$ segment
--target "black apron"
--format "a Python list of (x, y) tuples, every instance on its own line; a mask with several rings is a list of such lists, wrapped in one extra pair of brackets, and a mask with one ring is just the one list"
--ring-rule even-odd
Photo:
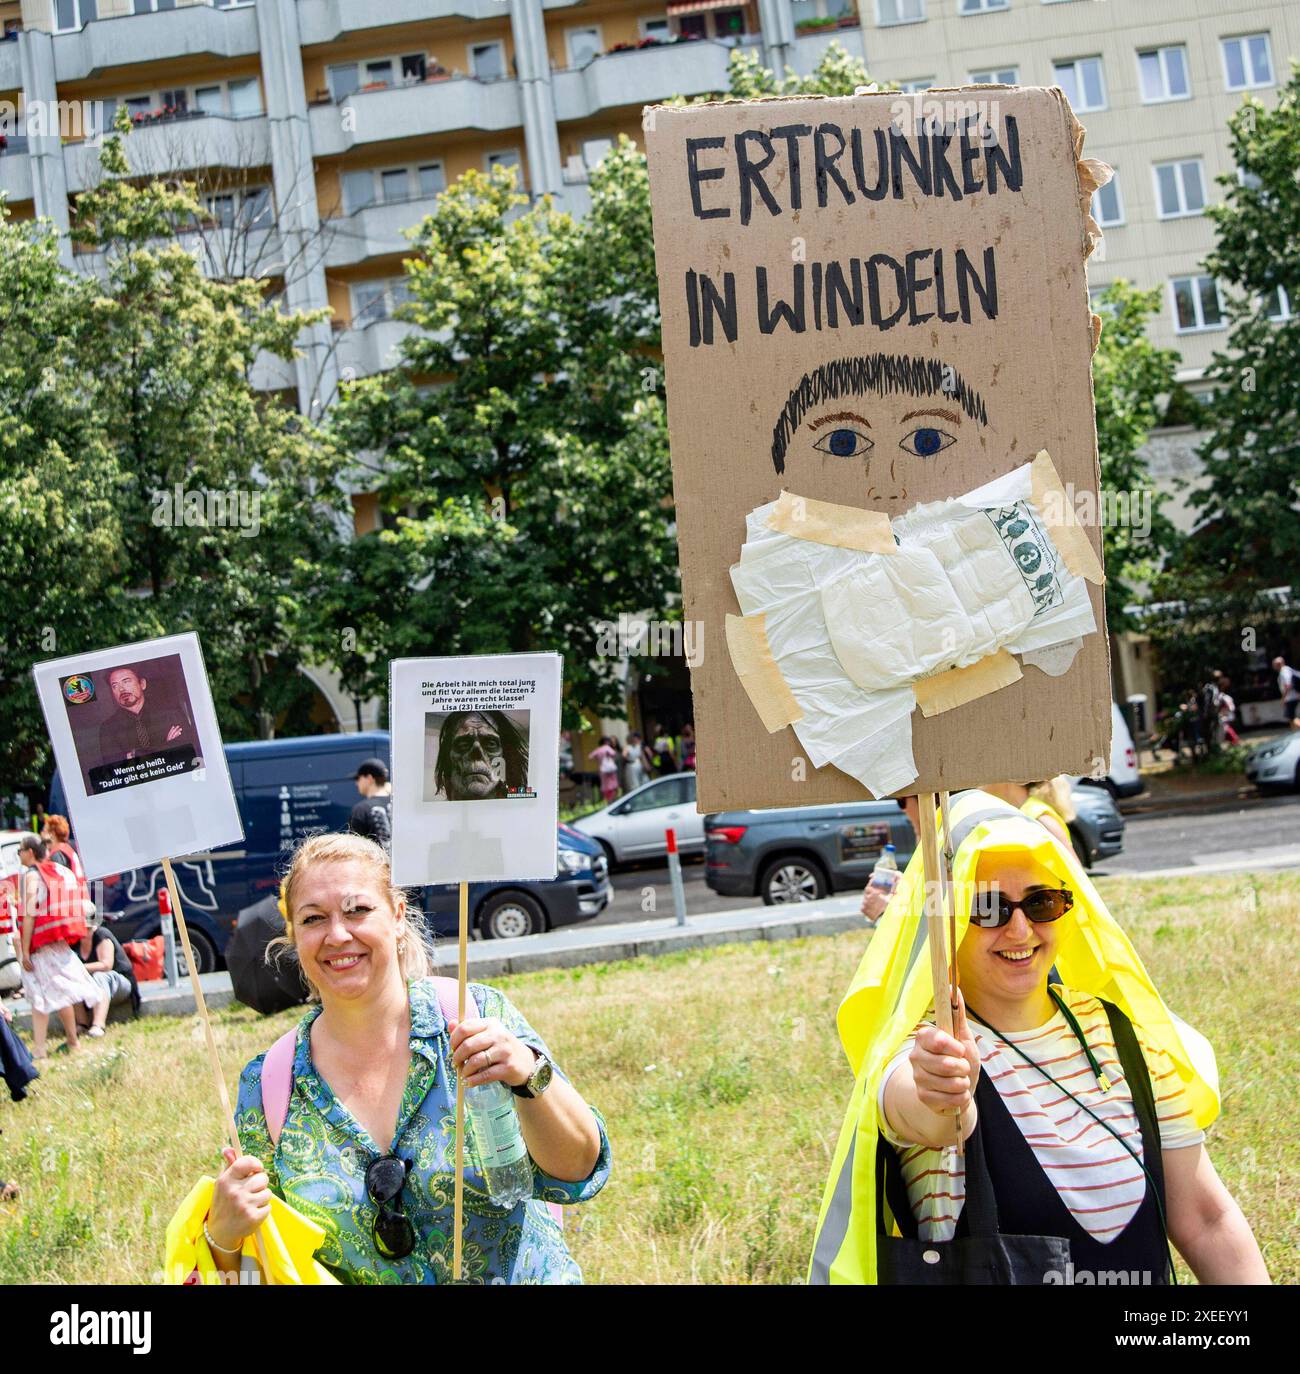
[[(975, 1091), (979, 1121), (965, 1148), (966, 1198), (952, 1242), (920, 1242), (897, 1153), (881, 1135), (877, 1150), (878, 1283), (884, 1284), (1036, 1284), (1070, 1282), (1077, 1271), (1123, 1273), (1138, 1284), (1166, 1284), (1170, 1261), (1162, 1219), (1165, 1201), (1160, 1139), (1150, 1074), (1130, 1021), (1117, 1007), (1104, 1002), (1125, 1080), (1130, 1088), (1142, 1138), (1143, 1162), (1149, 1176), (1140, 1206), (1121, 1233), (1106, 1245), (1094, 1239), (1072, 1216), (986, 1074), (981, 1073)], [(888, 1236), (889, 1217), (896, 1222), (903, 1239)]]

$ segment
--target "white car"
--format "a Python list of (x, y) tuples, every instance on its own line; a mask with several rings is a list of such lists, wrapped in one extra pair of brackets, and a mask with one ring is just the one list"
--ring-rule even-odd
[(666, 829), (674, 828), (680, 853), (702, 852), (704, 848), (704, 817), (696, 812), (696, 778), (692, 771), (653, 780), (596, 812), (570, 822), (571, 826), (598, 841), (612, 863), (641, 858), (663, 857), (667, 853)]
[(1247, 757), (1245, 771), (1247, 779), (1258, 788), (1289, 787), (1300, 791), (1300, 731), (1292, 731), (1288, 736), (1257, 746)]

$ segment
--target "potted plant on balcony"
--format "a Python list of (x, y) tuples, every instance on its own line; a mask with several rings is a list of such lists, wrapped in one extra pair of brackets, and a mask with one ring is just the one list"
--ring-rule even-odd
[(838, 27), (840, 22), (834, 17), (824, 16), (822, 17), (815, 17), (798, 21), (796, 27), (796, 34), (810, 34)]
[(843, 29), (848, 29), (859, 28), (861, 25), (860, 16), (855, 8), (837, 17), (836, 23), (837, 27)]

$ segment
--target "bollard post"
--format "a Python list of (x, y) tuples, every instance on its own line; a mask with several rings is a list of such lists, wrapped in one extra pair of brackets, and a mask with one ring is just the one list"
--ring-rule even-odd
[(161, 929), (164, 940), (164, 968), (168, 987), (177, 987), (179, 983), (174, 925), (168, 889), (164, 886), (158, 890), (158, 901)]
[(677, 924), (683, 927), (686, 923), (686, 908), (683, 882), (675, 832), (674, 828), (666, 828), (667, 858), (669, 869)]

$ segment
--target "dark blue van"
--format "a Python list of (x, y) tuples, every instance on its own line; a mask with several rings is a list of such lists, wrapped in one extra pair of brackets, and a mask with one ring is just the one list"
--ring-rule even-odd
[[(245, 833), (244, 843), (188, 857), (173, 864), (201, 972), (217, 968), (240, 911), (277, 889), (289, 852), (300, 839), (319, 831), (345, 831), (353, 805), (359, 800), (354, 780), (357, 767), (366, 758), (390, 759), (387, 731), (230, 743), (225, 751)], [(607, 906), (612, 895), (606, 860), (598, 843), (562, 824), (558, 832), (558, 875), (554, 880), (470, 885), (470, 913), (474, 929), (485, 938), (510, 938), (594, 918)], [(164, 883), (161, 866), (110, 875), (103, 880), (103, 908), (120, 939), (146, 938), (160, 931), (158, 894)], [(458, 918), (457, 887), (451, 885), (424, 888), (422, 905), (435, 934), (455, 936)], [(51, 787), (51, 812), (67, 815), (61, 779), (56, 772)]]

